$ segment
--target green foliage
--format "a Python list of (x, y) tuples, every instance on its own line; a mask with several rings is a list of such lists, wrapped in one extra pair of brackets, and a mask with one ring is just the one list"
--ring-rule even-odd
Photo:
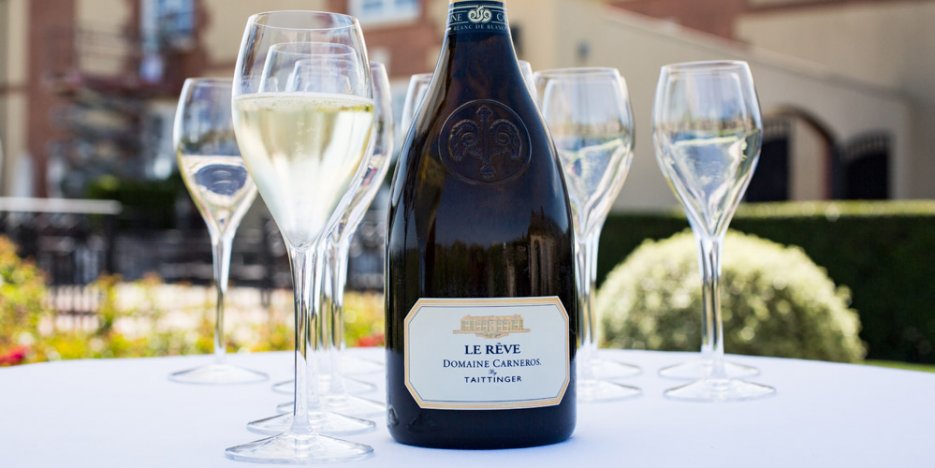
[[(52, 319), (52, 330), (41, 335), (33, 345), (31, 361), (98, 358), (146, 357), (211, 352), (213, 325), (203, 318), (194, 332), (167, 328), (162, 322), (165, 312), (156, 306), (155, 295), (158, 286), (162, 284), (158, 277), (152, 276), (131, 284), (143, 290), (143, 301), (128, 308), (120, 307), (118, 299), (119, 276), (105, 276), (88, 287), (98, 292), (101, 300), (95, 327), (91, 329), (75, 328), (56, 328)], [(120, 331), (117, 324), (127, 319), (148, 332), (138, 336)]]
[(357, 346), (364, 347), (381, 346), (385, 344), (384, 329), (384, 300), (381, 294), (347, 293), (345, 297), (344, 317), (345, 321), (345, 337), (347, 345), (352, 347)]
[[(731, 224), (732, 228), (777, 242), (801, 247), (810, 258), (827, 270), (833, 280), (850, 288), (854, 307), (859, 311), (862, 324), (861, 338), (867, 343), (869, 358), (898, 361), (935, 363), (935, 289), (931, 286), (935, 268), (935, 201), (908, 202), (824, 202), (759, 204), (742, 206)], [(598, 276), (603, 277), (646, 239), (664, 239), (684, 229), (688, 224), (678, 210), (662, 213), (636, 213), (614, 214), (608, 220), (603, 233)]]
[(17, 364), (28, 358), (29, 345), (38, 339), (40, 321), (50, 313), (44, 302), (46, 292), (43, 273), (34, 264), (24, 261), (17, 256), (15, 245), (6, 238), (0, 236), (0, 366), (5, 365)]
[(863, 363), (866, 365), (911, 371), (922, 372), (935, 373), (935, 365), (917, 364), (899, 362), (885, 361), (870, 360)]
[[(160, 307), (157, 298), (164, 284), (155, 276), (131, 283), (120, 283), (119, 277), (103, 277), (89, 287), (99, 294), (101, 301), (93, 328), (75, 327), (57, 327), (54, 313), (42, 307), (42, 298), (45, 293), (41, 273), (30, 264), (21, 264), (16, 277), (20, 279), (19, 289), (7, 282), (1, 287), (3, 314), (0, 318), (0, 365), (7, 365), (52, 360), (139, 357), (213, 353), (214, 319), (213, 303), (204, 303), (194, 327), (180, 327), (167, 318), (167, 312)], [(268, 321), (257, 323), (243, 323), (233, 331), (229, 322), (225, 333), (225, 344), (229, 352), (249, 351), (253, 352), (290, 350), (294, 347), (292, 314), (270, 309)], [(346, 338), (349, 346), (378, 346), (383, 344), (383, 329), (382, 296), (371, 294), (347, 293), (345, 300)], [(139, 298), (129, 306), (119, 299), (119, 292), (129, 289), (140, 291)], [(7, 258), (4, 254), (5, 241), (0, 238), (0, 264)], [(8, 295), (6, 285), (14, 290)], [(228, 309), (233, 300), (229, 296)]]
[[(856, 362), (864, 357), (864, 348), (858, 336), (860, 322), (856, 312), (848, 308), (849, 292), (844, 288), (836, 288), (825, 272), (811, 261), (800, 248), (787, 247), (754, 237), (732, 232), (725, 239), (721, 293), (726, 351), (733, 353)], [(597, 310), (609, 345), (628, 348), (678, 350), (697, 350), (700, 345), (701, 311), (701, 285), (696, 241), (689, 231), (662, 241), (647, 241), (609, 275), (598, 295)]]
[(91, 183), (87, 190), (87, 197), (92, 199), (113, 200), (120, 202), (124, 209), (119, 216), (119, 223), (122, 228), (141, 228), (162, 229), (174, 227), (175, 221), (175, 204), (177, 199), (187, 200), (184, 186), (181, 180), (181, 176), (176, 173), (167, 179), (155, 181), (124, 179), (109, 175), (100, 177)]
[[(17, 257), (15, 245), (0, 236), (0, 366), (42, 361), (68, 359), (138, 357), (213, 353), (214, 307), (212, 300), (192, 311), (199, 316), (194, 328), (180, 327), (170, 319), (160, 305), (165, 286), (158, 277), (152, 276), (130, 283), (124, 283), (116, 276), (103, 277), (87, 287), (98, 295), (100, 302), (91, 328), (82, 325), (62, 327), (55, 313), (46, 304), (48, 293), (41, 269)], [(294, 345), (291, 291), (282, 291), (289, 297), (284, 307), (269, 309), (269, 320), (259, 323), (245, 323), (236, 330), (225, 330), (225, 345), (230, 352), (291, 350)], [(383, 299), (381, 295), (349, 292), (345, 298), (345, 322), (346, 340), (349, 346), (379, 346), (383, 344)], [(121, 300), (121, 291), (133, 291), (133, 301)], [(235, 306), (234, 299), (228, 295), (228, 310)]]

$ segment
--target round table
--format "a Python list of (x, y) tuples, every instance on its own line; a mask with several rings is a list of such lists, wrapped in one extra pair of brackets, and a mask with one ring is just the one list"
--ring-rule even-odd
[[(644, 374), (625, 381), (643, 388), (642, 397), (613, 403), (579, 404), (577, 431), (569, 441), (551, 446), (512, 450), (474, 451), (422, 449), (394, 443), (380, 421), (376, 432), (349, 438), (374, 446), (374, 457), (343, 466), (520, 467), (664, 467), (687, 466), (716, 467), (935, 467), (935, 452), (930, 445), (935, 435), (935, 374), (800, 360), (732, 356), (734, 360), (759, 367), (763, 373), (756, 380), (776, 386), (778, 395), (764, 400), (735, 403), (709, 404), (672, 401), (664, 398), (661, 391), (676, 383), (656, 376), (659, 367), (692, 357), (685, 353), (606, 351), (610, 356), (640, 365)], [(224, 459), (223, 448), (259, 438), (245, 430), (246, 421), (272, 415), (275, 405), (287, 399), (271, 391), (270, 382), (240, 386), (210, 387), (176, 384), (167, 380), (168, 373), (211, 361), (209, 356), (55, 362), (0, 369), (0, 468), (213, 467), (251, 466)], [(267, 372), (274, 382), (290, 377), (292, 353), (230, 355), (231, 362)], [(357, 356), (379, 360), (380, 349), (351, 350)], [(382, 373), (365, 376), (382, 387)], [(381, 390), (368, 396), (382, 398)]]

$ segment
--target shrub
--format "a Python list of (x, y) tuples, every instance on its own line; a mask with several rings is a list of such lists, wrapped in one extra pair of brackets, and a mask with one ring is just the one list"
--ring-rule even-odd
[[(861, 337), (868, 345), (868, 358), (914, 362), (935, 362), (935, 288), (930, 286), (935, 270), (935, 201), (900, 201), (896, 202), (807, 202), (742, 205), (730, 227), (783, 244), (800, 246), (809, 257), (824, 268), (836, 283), (849, 285), (852, 293), (854, 307), (859, 311), (862, 324)], [(685, 217), (675, 210), (661, 213), (614, 213), (604, 228), (599, 265), (599, 278), (603, 277), (646, 239), (664, 239), (687, 227)]]
[[(732, 353), (777, 356), (851, 362), (862, 360), (866, 351), (858, 336), (860, 322), (856, 312), (848, 307), (849, 293), (845, 287), (836, 287), (824, 270), (815, 265), (800, 248), (787, 247), (751, 236), (731, 232), (727, 236), (724, 250), (721, 294), (726, 350)], [(701, 308), (701, 283), (696, 242), (689, 231), (662, 241), (647, 241), (609, 274), (597, 297), (597, 309), (608, 345), (631, 348), (678, 350), (697, 350), (700, 346)]]
[[(187, 288), (183, 285), (166, 286), (159, 278), (151, 276), (135, 282), (121, 283), (119, 277), (105, 276), (88, 286), (100, 295), (101, 301), (92, 327), (56, 327), (53, 312), (43, 310), (44, 317), (33, 319), (30, 324), (18, 323), (1, 336), (28, 336), (29, 346), (0, 347), (0, 366), (51, 360), (139, 357), (194, 354), (213, 353), (214, 321), (213, 289), (204, 290), (211, 299), (193, 307), (189, 304), (176, 311), (174, 320), (166, 310), (166, 287), (171, 287), (177, 295)], [(233, 314), (249, 313), (254, 304), (238, 302), (236, 295), (228, 295), (225, 341), (228, 352), (293, 350), (294, 329), (291, 291), (277, 291), (266, 320), (259, 321), (252, 319), (231, 320)], [(383, 326), (382, 297), (375, 294), (349, 292), (345, 298), (346, 329), (348, 346), (380, 346), (383, 341), (382, 332)], [(181, 312), (198, 318), (193, 324), (179, 325), (176, 320)]]
[(370, 293), (354, 293), (348, 292), (345, 297), (345, 340), (348, 347), (372, 347), (384, 345), (384, 300), (382, 295)]
[(31, 353), (31, 345), (38, 339), (40, 322), (49, 312), (44, 303), (46, 292), (43, 273), (34, 264), (24, 261), (17, 256), (15, 245), (4, 237), (0, 237), (0, 366), (18, 364), (28, 359)]

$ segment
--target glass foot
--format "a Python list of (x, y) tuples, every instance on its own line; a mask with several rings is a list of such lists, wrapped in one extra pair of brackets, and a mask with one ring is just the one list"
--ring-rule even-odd
[[(317, 433), (331, 435), (349, 435), (375, 431), (376, 425), (373, 421), (317, 410), (313, 410), (309, 412), (309, 417), (311, 430)], [(248, 423), (247, 428), (251, 432), (269, 435), (282, 433), (292, 428), (293, 414), (290, 412), (285, 414), (281, 414)]]
[[(345, 377), (344, 382), (345, 390), (348, 394), (355, 395), (370, 393), (376, 390), (377, 386), (371, 383), (361, 381), (356, 379)], [(274, 392), (283, 394), (292, 395), (295, 387), (293, 379), (274, 384), (272, 388)], [(330, 376), (319, 376), (318, 381), (320, 394), (327, 394), (330, 390)]]
[(756, 399), (774, 395), (776, 391), (773, 387), (733, 378), (719, 379), (710, 378), (700, 380), (684, 385), (670, 389), (664, 392), (665, 396), (672, 399), (702, 402), (717, 402), (738, 401)]
[(599, 356), (591, 357), (590, 361), (592, 368), (592, 375), (598, 379), (617, 379), (634, 377), (639, 375), (643, 372), (638, 366)]
[[(349, 395), (329, 395), (322, 398), (326, 410), (343, 415), (357, 417), (372, 417), (381, 416), (386, 413), (386, 406), (382, 403), (377, 401)], [(286, 402), (277, 406), (277, 410), (281, 413), (289, 413), (293, 410), (294, 402)]]
[(268, 379), (267, 375), (263, 373), (227, 364), (211, 364), (169, 374), (169, 379), (174, 382), (190, 384), (211, 385), (222, 385), (256, 383), (264, 381)]
[(302, 464), (352, 461), (366, 458), (372, 455), (374, 449), (369, 446), (342, 440), (322, 435), (304, 434), (296, 434), (288, 432), (246, 444), (225, 449), (225, 456), (232, 460), (257, 463)]
[[(712, 361), (708, 359), (696, 359), (687, 362), (663, 368), (659, 371), (659, 375), (665, 378), (684, 380), (700, 380), (711, 374), (712, 368)], [(753, 377), (759, 375), (759, 370), (754, 367), (725, 361), (724, 365), (726, 377), (736, 379)]]
[(594, 379), (579, 379), (577, 382), (577, 401), (585, 403), (614, 401), (632, 398), (639, 396), (642, 392), (639, 388), (607, 381)]
[(380, 373), (385, 371), (385, 366), (383, 363), (366, 359), (350, 356), (344, 356), (341, 361), (341, 372), (345, 375), (359, 375)]

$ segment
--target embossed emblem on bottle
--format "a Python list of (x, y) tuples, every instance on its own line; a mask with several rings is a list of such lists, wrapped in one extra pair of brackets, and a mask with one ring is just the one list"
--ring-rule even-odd
[(521, 118), (511, 109), (498, 101), (490, 100), (475, 100), (458, 107), (448, 118), (440, 134), (439, 151), (443, 163), (452, 173), (469, 182), (496, 183), (511, 179), (523, 173), (529, 165), (531, 156), (529, 133)]

